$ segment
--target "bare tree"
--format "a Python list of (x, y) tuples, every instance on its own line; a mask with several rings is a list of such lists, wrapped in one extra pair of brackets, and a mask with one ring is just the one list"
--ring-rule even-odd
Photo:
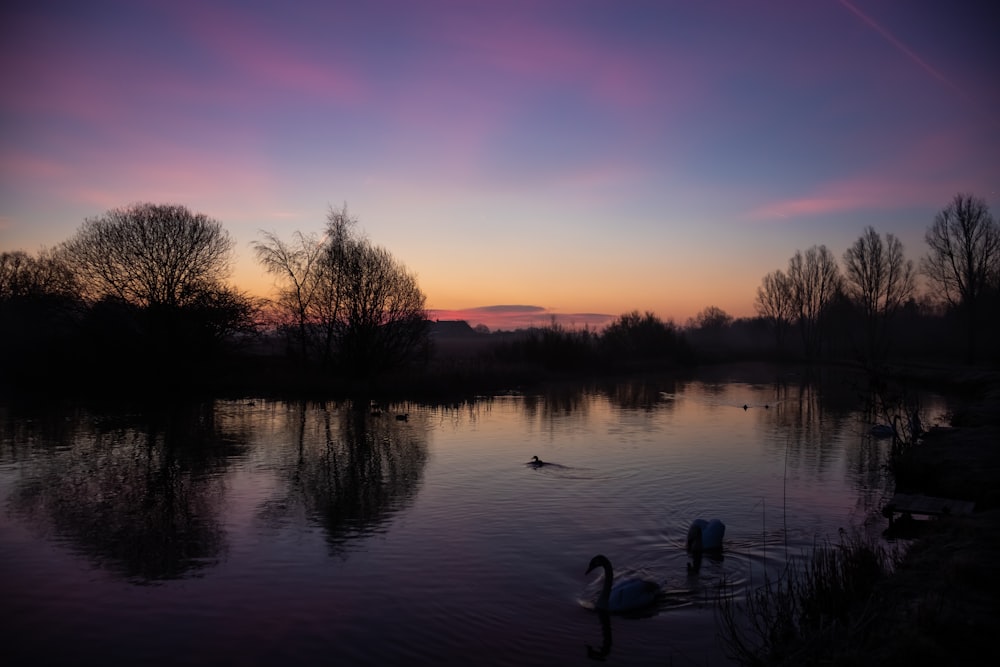
[(791, 284), (787, 275), (779, 269), (765, 275), (762, 280), (762, 284), (758, 288), (755, 303), (755, 308), (758, 314), (772, 325), (775, 335), (775, 341), (779, 354), (783, 349), (787, 331), (796, 313)]
[(690, 351), (673, 320), (665, 322), (650, 311), (640, 314), (638, 309), (622, 314), (603, 330), (600, 341), (602, 349), (609, 357), (626, 363), (662, 359), (676, 360)]
[(930, 251), (922, 260), (921, 266), (938, 295), (963, 313), (967, 329), (967, 354), (970, 362), (976, 359), (977, 336), (982, 302), (1000, 271), (1000, 227), (993, 218), (984, 200), (969, 194), (956, 194), (949, 206), (939, 212), (924, 237)]
[(717, 306), (712, 305), (705, 308), (696, 315), (689, 323), (689, 327), (694, 329), (718, 331), (725, 329), (731, 325), (733, 321), (733, 317)]
[(324, 244), (312, 234), (294, 233), (292, 243), (283, 242), (274, 232), (260, 231), (265, 240), (252, 243), (257, 258), (267, 272), (275, 276), (278, 291), (277, 304), (296, 323), (300, 354), (304, 360), (307, 355), (310, 319), (315, 315), (318, 298), (323, 282), (321, 278), (323, 270), (322, 258), (325, 250)]
[(846, 250), (843, 256), (846, 276), (844, 282), (845, 292), (862, 314), (865, 321), (866, 345), (869, 360), (880, 358), (888, 350), (888, 328), (892, 319), (908, 300), (913, 296), (915, 289), (913, 261), (905, 259), (902, 243), (893, 234), (886, 234), (885, 242), (870, 225), (852, 246)]
[(6, 251), (0, 254), (0, 300), (7, 300), (21, 297), (30, 294), (34, 285), (34, 259), (24, 251)]
[(86, 296), (94, 300), (111, 296), (138, 307), (181, 306), (194, 302), (207, 290), (214, 290), (229, 275), (233, 242), (218, 221), (190, 212), (185, 206), (138, 203), (125, 208), (113, 209), (101, 217), (86, 220), (78, 232), (65, 246), (65, 253), (79, 277)]
[(789, 282), (796, 314), (807, 356), (813, 357), (819, 355), (823, 338), (823, 316), (840, 289), (841, 278), (836, 261), (825, 245), (810, 247), (804, 255), (798, 250), (790, 260), (787, 274)]
[(95, 356), (105, 363), (117, 362), (121, 373), (140, 369), (165, 379), (187, 381), (193, 374), (206, 373), (221, 344), (232, 342), (231, 334), (252, 329), (256, 303), (224, 282), (229, 274), (234, 243), (218, 221), (179, 205), (140, 203), (109, 211), (103, 216), (87, 220), (60, 251), (79, 279), (81, 296), (89, 305), (85, 326), (100, 353)]
[(76, 292), (76, 280), (73, 273), (57, 252), (41, 250), (35, 258), (22, 250), (0, 252), (0, 301), (20, 298), (69, 297)]
[(356, 220), (345, 207), (329, 210), (324, 236), (319, 240), (310, 235), (297, 234), (295, 245), (285, 244), (273, 234), (266, 234), (264, 242), (255, 244), (258, 260), (279, 279), (280, 302), (297, 322), (304, 352), (308, 346), (319, 352), (321, 363), (337, 361), (341, 369), (353, 375), (363, 375), (385, 370), (412, 360), (427, 343), (425, 299), (414, 276), (385, 249), (374, 245), (355, 231)]
[(12, 384), (23, 389), (52, 381), (55, 374), (65, 371), (71, 361), (77, 358), (74, 342), (78, 338), (81, 309), (76, 295), (74, 275), (55, 252), (43, 250), (34, 256), (22, 251), (0, 252), (0, 370), (0, 385)]
[(345, 203), (340, 209), (329, 208), (327, 215), (324, 250), (322, 257), (322, 275), (319, 285), (319, 297), (316, 302), (315, 317), (320, 337), (320, 347), (322, 351), (322, 360), (325, 365), (332, 362), (335, 351), (343, 334), (343, 316), (348, 287), (352, 273), (357, 268), (352, 265), (351, 260), (356, 248), (365, 242), (364, 237), (356, 230), (358, 219), (350, 214)]
[(419, 288), (415, 277), (384, 248), (372, 245), (366, 241), (354, 241), (349, 248), (345, 263), (347, 270), (344, 280), (344, 300), (337, 344), (338, 358), (342, 367), (355, 375), (385, 370), (407, 363), (416, 357), (426, 343), (427, 319), (425, 308), (425, 296)]

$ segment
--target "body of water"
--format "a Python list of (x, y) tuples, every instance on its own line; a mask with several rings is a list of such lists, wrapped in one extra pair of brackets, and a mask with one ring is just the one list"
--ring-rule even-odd
[[(885, 472), (889, 443), (868, 434), (877, 417), (858, 378), (837, 374), (810, 377), (782, 367), (719, 368), (690, 378), (601, 383), (534, 394), (493, 396), (455, 405), (284, 402), (252, 398), (153, 408), (0, 405), (0, 616), (2, 664), (135, 665), (418, 664), (546, 665), (591, 664), (727, 665), (713, 610), (723, 580), (736, 596), (796, 563), (816, 544), (836, 540), (840, 528), (878, 533), (886, 526), (878, 513), (891, 491)], [(584, 574), (592, 555), (610, 557), (617, 577), (635, 574), (657, 581), (663, 591), (656, 604), (641, 614), (607, 617), (592, 610), (602, 575)], [(688, 525), (696, 518), (719, 518), (727, 524), (723, 551), (691, 572), (684, 546)], [(924, 395), (920, 409), (926, 427), (943, 418), (943, 400)], [(534, 455), (549, 465), (527, 465)]]

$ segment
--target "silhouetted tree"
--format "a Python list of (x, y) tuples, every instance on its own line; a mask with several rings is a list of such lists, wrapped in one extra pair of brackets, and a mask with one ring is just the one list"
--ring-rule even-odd
[(77, 282), (73, 273), (62, 258), (55, 252), (43, 250), (35, 258), (22, 250), (0, 252), (0, 301), (10, 301), (15, 299), (49, 297), (69, 298), (75, 294)]
[(780, 354), (784, 351), (785, 337), (796, 313), (791, 283), (787, 275), (782, 270), (776, 270), (764, 276), (762, 283), (758, 288), (755, 303), (755, 308), (758, 314), (768, 322), (774, 331), (776, 347)]
[(299, 233), (294, 245), (285, 244), (273, 234), (265, 234), (265, 241), (255, 245), (258, 257), (267, 270), (278, 277), (279, 303), (296, 322), (302, 353), (315, 350), (321, 363), (333, 362), (346, 373), (355, 377), (373, 374), (409, 363), (425, 352), (429, 340), (424, 297), (414, 276), (384, 248), (375, 245), (354, 231), (357, 221), (345, 207), (328, 211), (325, 233), (321, 239)]
[(258, 260), (267, 272), (275, 275), (278, 292), (277, 304), (284, 314), (294, 321), (300, 353), (303, 359), (307, 358), (310, 335), (310, 321), (318, 319), (319, 294), (324, 282), (321, 278), (323, 271), (322, 259), (326, 249), (323, 241), (310, 234), (295, 232), (293, 243), (285, 243), (273, 232), (260, 231), (265, 240), (252, 243)]
[(553, 371), (578, 371), (592, 366), (595, 360), (595, 353), (597, 346), (597, 337), (589, 328), (577, 329), (568, 329), (559, 324), (554, 316), (549, 325), (544, 327), (534, 327), (520, 332), (508, 343), (500, 345), (494, 352), (499, 360), (510, 363), (526, 363)]
[(343, 322), (344, 307), (351, 273), (354, 269), (351, 258), (355, 248), (367, 241), (356, 230), (358, 223), (357, 218), (350, 214), (345, 203), (340, 209), (330, 208), (327, 215), (324, 246), (321, 262), (321, 276), (315, 310), (314, 320), (319, 334), (319, 342), (324, 365), (332, 361), (344, 329)]
[(734, 351), (729, 340), (729, 329), (734, 318), (717, 306), (712, 305), (705, 308), (694, 317), (689, 319), (685, 329), (692, 346), (702, 354), (710, 358), (717, 359), (732, 355)]
[(420, 289), (414, 276), (384, 248), (372, 245), (365, 240), (349, 244), (342, 266), (347, 271), (339, 276), (343, 283), (343, 303), (337, 329), (336, 351), (338, 364), (354, 376), (365, 375), (404, 365), (414, 360), (425, 350), (427, 342), (427, 316), (425, 308), (425, 296)]
[(52, 380), (55, 373), (66, 371), (65, 364), (74, 357), (73, 344), (80, 319), (80, 305), (75, 297), (76, 283), (74, 275), (57, 253), (43, 250), (36, 257), (19, 250), (0, 253), (0, 369), (0, 382), (22, 387)]
[(733, 317), (720, 308), (713, 305), (705, 308), (701, 311), (692, 319), (691, 323), (694, 328), (702, 330), (717, 330), (724, 329), (732, 323)]
[(256, 333), (256, 321), (260, 308), (259, 302), (238, 291), (221, 286), (201, 291), (196, 300), (184, 307), (184, 321), (188, 323), (192, 342), (206, 349), (217, 349), (219, 345), (238, 335), (251, 336)]
[(845, 292), (861, 313), (865, 322), (865, 338), (866, 350), (869, 360), (875, 360), (883, 356), (888, 349), (888, 328), (895, 315), (913, 295), (915, 288), (913, 262), (904, 258), (903, 245), (893, 234), (886, 234), (884, 242), (875, 230), (869, 225), (858, 240), (844, 252), (845, 279), (844, 284)]
[(24, 251), (6, 251), (0, 254), (0, 300), (5, 301), (30, 294), (34, 286), (34, 259)]
[(824, 314), (840, 287), (840, 273), (835, 259), (825, 245), (810, 247), (804, 255), (799, 251), (791, 258), (787, 272), (797, 319), (807, 356), (814, 357), (820, 354), (823, 333), (822, 322)]
[(220, 223), (202, 214), (193, 214), (185, 206), (141, 203), (108, 211), (103, 217), (87, 219), (75, 236), (65, 246), (68, 260), (76, 272), (86, 296), (95, 300), (111, 295), (138, 307), (181, 306), (197, 300), (203, 291), (215, 289), (229, 275), (233, 242)]
[(620, 316), (603, 330), (601, 338), (601, 346), (607, 356), (615, 362), (628, 364), (633, 362), (656, 360), (678, 362), (687, 352), (686, 345), (673, 322), (663, 322), (650, 311), (641, 316), (639, 311), (631, 311)]
[(937, 294), (962, 313), (966, 324), (967, 356), (970, 362), (975, 361), (977, 350), (977, 332), (980, 325), (981, 308), (984, 298), (992, 288), (1000, 269), (1000, 227), (991, 215), (984, 200), (969, 194), (956, 194), (950, 205), (939, 212), (925, 236), (929, 251), (920, 264)]
[[(253, 303), (248, 297), (223, 283), (229, 273), (234, 243), (218, 221), (191, 212), (184, 206), (141, 203), (108, 211), (104, 216), (86, 220), (75, 236), (63, 245), (61, 252), (79, 280), (81, 294), (89, 303), (109, 305), (109, 299), (122, 303), (115, 318), (91, 320), (90, 327), (95, 339), (138, 338), (140, 344), (132, 349), (141, 355), (147, 371), (176, 376), (195, 368), (205, 370), (204, 362), (211, 357), (222, 337), (237, 330), (252, 328)], [(123, 328), (115, 332), (103, 331), (101, 326), (116, 322)]]

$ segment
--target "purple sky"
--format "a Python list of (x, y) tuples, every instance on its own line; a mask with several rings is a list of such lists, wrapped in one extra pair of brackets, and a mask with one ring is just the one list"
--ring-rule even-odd
[(824, 242), (838, 258), (868, 225), (900, 236), (913, 260), (925, 252), (922, 233), (959, 190), (981, 196), (1000, 215), (1000, 43), (990, 2), (838, 1), (537, 1), (59, 2), (14, 0), (0, 9), (0, 249), (36, 251), (68, 239), (84, 219), (133, 202), (180, 203), (220, 220), (237, 242), (236, 285), (266, 295), (272, 283), (254, 263), (250, 244), (263, 228), (283, 235), (321, 230), (327, 206), (347, 204), (366, 233), (415, 272), (432, 308), (444, 317), (467, 315), (472, 323), (503, 326), (501, 305), (516, 304), (517, 323), (546, 324), (554, 313), (568, 323), (597, 323), (630, 309), (648, 310), (682, 322), (709, 304), (747, 316), (762, 275), (785, 264), (794, 251)]

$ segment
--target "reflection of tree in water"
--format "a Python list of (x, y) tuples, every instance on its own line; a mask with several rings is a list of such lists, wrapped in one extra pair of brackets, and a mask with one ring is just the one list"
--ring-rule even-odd
[(412, 415), (405, 419), (396, 419), (392, 413), (372, 414), (367, 405), (346, 404), (335, 408), (324, 403), (316, 405), (299, 404), (297, 423), (290, 424), (297, 447), (296, 461), (284, 465), (288, 481), (285, 497), (273, 499), (262, 508), (262, 515), (273, 522), (296, 507), (301, 507), (311, 519), (324, 527), (333, 552), (341, 552), (351, 539), (374, 532), (396, 512), (412, 500), (419, 486), (427, 457), (427, 434), (422, 415)]
[(190, 406), (148, 418), (78, 415), (60, 418), (70, 424), (56, 439), (45, 440), (45, 451), (25, 460), (25, 474), (15, 488), (10, 501), (13, 509), (44, 529), (51, 529), (99, 566), (134, 581), (141, 582), (179, 578), (217, 562), (226, 545), (218, 517), (223, 491), (221, 472), (227, 458), (238, 451), (217, 434), (211, 407)]
[(599, 390), (606, 396), (612, 405), (622, 409), (649, 411), (674, 408), (674, 402), (671, 397), (677, 393), (678, 387), (676, 380), (669, 378), (656, 379), (650, 378), (639, 378), (637, 379), (605, 382)]
[(798, 377), (788, 382), (776, 382), (774, 386), (775, 407), (768, 409), (768, 414), (785, 438), (768, 441), (772, 449), (780, 452), (785, 458), (790, 469), (800, 469), (815, 476), (821, 476), (837, 458), (840, 447), (838, 442), (839, 434), (850, 415), (850, 406), (843, 403), (839, 394), (831, 389), (831, 380), (827, 378)]
[(766, 414), (782, 436), (767, 441), (772, 454), (784, 458), (787, 468), (786, 474), (803, 473), (813, 478), (823, 478), (833, 463), (843, 460), (848, 478), (858, 493), (857, 510), (868, 517), (877, 514), (882, 502), (886, 483), (887, 445), (869, 437), (869, 412), (865, 409), (856, 374), (825, 371), (799, 375), (774, 382), (772, 392), (775, 400)]
[(610, 404), (621, 409), (650, 411), (673, 407), (672, 395), (678, 390), (678, 385), (672, 378), (643, 378), (602, 380), (593, 384), (573, 383), (547, 386), (537, 393), (525, 394), (521, 404), (525, 415), (532, 418), (539, 417), (547, 421), (576, 414), (586, 416), (592, 405), (592, 397), (597, 394), (606, 397)]
[(589, 407), (585, 387), (580, 384), (568, 384), (564, 385), (548, 385), (541, 387), (539, 391), (523, 395), (521, 407), (527, 417), (532, 418), (539, 418), (543, 421), (548, 422), (577, 413), (586, 412)]

